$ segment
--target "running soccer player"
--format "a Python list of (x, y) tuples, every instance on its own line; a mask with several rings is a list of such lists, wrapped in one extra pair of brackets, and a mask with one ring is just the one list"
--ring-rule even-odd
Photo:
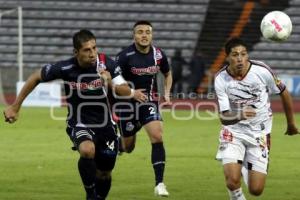
[(220, 142), (218, 152), (216, 158), (222, 162), (226, 184), (229, 194), (231, 200), (246, 200), (241, 188), (241, 174), (242, 168), (249, 173), (243, 173), (244, 179), (248, 187), (250, 194), (257, 196), (261, 195), (264, 189), (268, 168), (270, 144), (270, 136), (272, 125), (272, 112), (270, 108), (269, 94), (279, 94), (281, 98), (287, 121), (287, 126), (286, 135), (294, 135), (299, 133), (295, 123), (292, 107), (291, 97), (284, 84), (279, 80), (268, 66), (261, 61), (249, 60), (249, 58), (246, 44), (240, 38), (231, 38), (225, 45), (225, 49), (228, 64), (221, 69), (216, 76), (214, 83), (219, 105), (220, 119), (223, 126), (222, 127), (219, 138)]
[[(67, 132), (69, 136), (80, 155), (78, 163), (78, 167), (82, 182), (86, 191), (86, 199), (91, 200), (104, 200), (108, 194), (111, 186), (111, 172), (114, 167), (118, 150), (118, 141), (111, 115), (109, 103), (107, 97), (107, 91), (106, 84), (114, 87), (117, 94), (130, 96), (131, 90), (117, 68), (115, 62), (103, 54), (97, 52), (96, 39), (94, 35), (88, 30), (81, 30), (73, 35), (74, 57), (69, 59), (46, 65), (31, 75), (26, 82), (20, 93), (13, 104), (5, 109), (4, 113), (6, 122), (12, 123), (16, 121), (23, 101), (34, 88), (41, 82), (46, 82), (58, 79), (64, 80), (64, 84), (68, 107)], [(137, 90), (132, 96), (141, 101), (139, 98), (145, 98), (145, 95)]]
[(120, 103), (119, 110), (123, 107), (123, 113), (122, 111), (118, 113), (120, 118), (119, 122), (119, 126), (122, 137), (124, 151), (128, 153), (132, 152), (134, 150), (137, 133), (143, 126), (149, 137), (152, 147), (151, 161), (152, 163), (155, 175), (155, 185), (154, 194), (160, 196), (168, 196), (169, 194), (163, 181), (165, 165), (165, 151), (162, 134), (163, 134), (162, 119), (159, 110), (157, 94), (156, 75), (160, 71), (165, 75), (164, 90), (164, 97), (167, 104), (170, 104), (170, 91), (172, 83), (172, 77), (167, 58), (162, 50), (152, 45), (152, 33), (153, 29), (151, 23), (148, 21), (139, 21), (134, 24), (133, 31), (134, 43), (119, 53), (116, 60), (122, 71), (122, 74), (126, 81), (132, 84), (135, 89), (131, 90), (142, 89), (147, 96), (148, 101), (145, 103), (141, 103), (135, 100)]

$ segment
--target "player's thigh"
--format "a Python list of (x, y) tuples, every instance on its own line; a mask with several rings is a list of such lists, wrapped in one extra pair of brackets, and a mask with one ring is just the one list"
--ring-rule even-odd
[(245, 167), (249, 170), (251, 170), (265, 174), (267, 174), (269, 163), (270, 140), (270, 134), (262, 136), (261, 137), (256, 140), (260, 142), (259, 143), (257, 146), (249, 146), (246, 151), (245, 161), (244, 163)]
[(70, 138), (74, 145), (75, 149), (77, 149), (81, 155), (81, 156), (86, 157), (90, 157), (90, 158), (94, 157), (95, 151), (94, 139), (95, 133), (90, 129), (83, 127), (76, 127), (72, 128), (68, 127), (66, 130)]
[(114, 168), (118, 151), (118, 141), (116, 133), (114, 128), (107, 128), (105, 129), (101, 129), (97, 131), (95, 139), (95, 158), (97, 169), (101, 171), (110, 171)]
[(137, 120), (133, 119), (129, 120), (121, 119), (118, 121), (118, 125), (120, 133), (124, 138), (128, 138), (132, 136), (135, 136), (139, 130), (140, 130), (142, 126), (141, 125)]
[(244, 162), (246, 147), (241, 139), (234, 137), (232, 133), (231, 133), (226, 129), (222, 129), (220, 133), (219, 141), (219, 145), (216, 157), (217, 160), (221, 161), (223, 165), (230, 163), (236, 163), (240, 164)]
[(259, 172), (253, 170), (249, 170), (248, 177), (249, 177), (248, 182), (248, 186), (249, 190), (251, 193), (255, 193), (260, 194), (263, 190), (265, 185), (267, 174)]
[(157, 121), (151, 121), (144, 125), (144, 129), (145, 129), (150, 139), (151, 143), (162, 142), (162, 123), (163, 122), (155, 120)]

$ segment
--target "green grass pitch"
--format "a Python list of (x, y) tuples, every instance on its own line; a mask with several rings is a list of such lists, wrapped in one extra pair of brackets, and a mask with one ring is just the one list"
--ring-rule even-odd
[[(66, 113), (66, 108), (55, 109), (53, 114), (61, 120), (51, 120), (51, 111), (46, 108), (23, 108), (18, 122), (12, 125), (4, 123), (3, 116), (0, 125), (0, 200), (84, 200), (84, 193), (77, 170), (77, 162), (78, 154), (70, 150), (71, 144), (65, 132), (65, 124), (64, 117)], [(164, 122), (164, 138), (167, 155), (167, 163), (165, 177), (165, 182), (170, 193), (169, 200), (224, 200), (228, 199), (221, 166), (214, 158), (217, 149), (220, 124), (218, 120), (200, 120), (193, 113), (185, 111), (163, 112)], [(262, 196), (258, 198), (250, 197), (244, 187), (244, 191), (248, 199), (275, 200), (300, 200), (300, 136), (289, 137), (284, 135), (285, 127), (285, 120), (284, 115), (279, 113), (274, 115), (274, 124), (273, 128), (270, 167), (265, 190)], [(113, 183), (108, 200), (153, 200), (158, 198), (153, 195), (154, 178), (150, 158), (150, 145), (146, 134), (143, 130), (138, 135), (136, 150), (131, 154), (124, 154), (118, 157), (113, 174)], [(190, 118), (189, 120), (177, 120), (173, 117)], [(205, 113), (196, 113), (201, 116), (205, 116)], [(300, 118), (300, 115), (297, 115), (297, 122)]]

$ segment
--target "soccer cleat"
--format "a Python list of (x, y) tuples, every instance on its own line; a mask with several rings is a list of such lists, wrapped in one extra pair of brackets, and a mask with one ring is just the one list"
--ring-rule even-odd
[(161, 183), (158, 184), (154, 189), (154, 194), (157, 196), (164, 197), (168, 197), (169, 195), (169, 193), (166, 188), (165, 184), (161, 182)]

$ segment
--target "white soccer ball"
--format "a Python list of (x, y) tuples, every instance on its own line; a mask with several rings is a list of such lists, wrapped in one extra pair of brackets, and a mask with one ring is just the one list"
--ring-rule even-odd
[(280, 42), (284, 41), (288, 39), (292, 31), (292, 23), (290, 18), (288, 15), (281, 11), (271, 11), (265, 15), (261, 22), (260, 29), (264, 38), (265, 38), (272, 41)]

